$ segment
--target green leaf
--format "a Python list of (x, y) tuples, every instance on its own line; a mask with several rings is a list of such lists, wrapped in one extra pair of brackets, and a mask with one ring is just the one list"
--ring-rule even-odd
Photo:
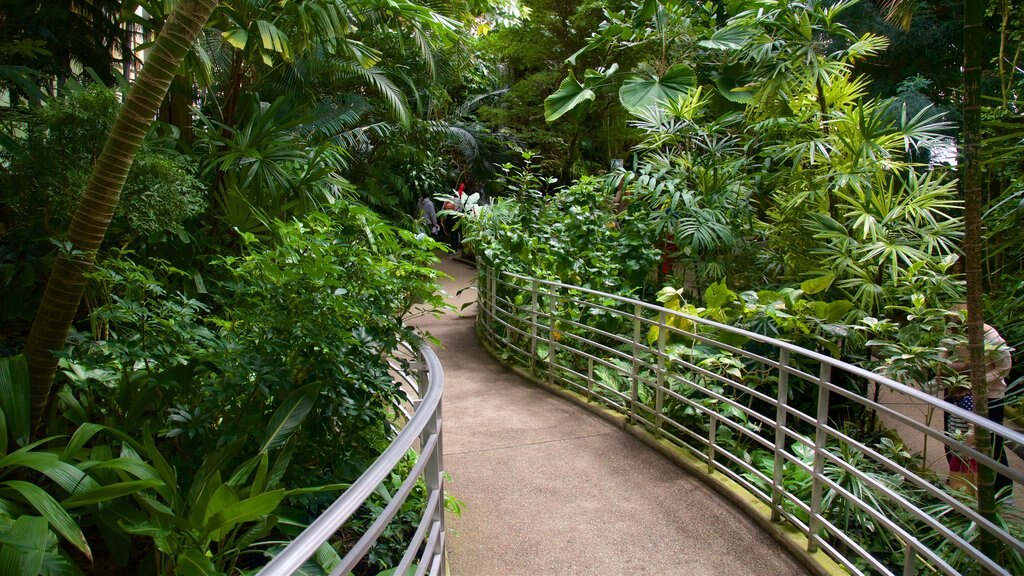
[[(289, 41), (286, 35), (271, 22), (262, 20), (255, 21), (262, 44), (263, 50), (273, 52), (279, 53), (285, 61), (291, 61), (291, 55)], [(267, 55), (263, 53), (265, 63), (269, 60)], [(272, 65), (272, 61), (269, 61), (268, 65)]]
[(290, 496), (305, 494), (328, 492), (340, 492), (346, 490), (351, 487), (351, 483), (337, 483), (335, 484), (331, 484), (312, 487), (307, 487), (287, 490), (285, 495)]
[(750, 86), (739, 77), (726, 73), (722, 73), (715, 78), (715, 84), (720, 94), (726, 99), (737, 104), (747, 104), (753, 101), (753, 88)]
[(86, 443), (96, 434), (104, 429), (102, 425), (90, 423), (85, 423), (78, 427), (72, 436), (61, 457), (61, 459), (66, 461), (71, 460)]
[(16, 440), (28, 437), (30, 432), (30, 413), (28, 371), (27, 364), (23, 355), (0, 358), (0, 408), (5, 416), (10, 437)]
[(197, 549), (190, 549), (179, 555), (176, 560), (176, 565), (174, 574), (177, 576), (219, 576), (224, 573), (217, 571), (212, 559), (203, 552)]
[(326, 573), (331, 573), (335, 568), (341, 562), (342, 558), (330, 543), (324, 542), (317, 550), (314, 554), (313, 559)]
[(556, 91), (545, 99), (544, 104), (545, 118), (546, 122), (552, 122), (585, 102), (592, 101), (596, 98), (596, 94), (591, 89), (586, 87), (576, 79), (571, 70), (568, 76), (562, 82)]
[(72, 508), (105, 502), (145, 490), (164, 486), (164, 482), (157, 480), (134, 480), (107, 485), (71, 496), (62, 503), (65, 508)]
[(181, 497), (177, 487), (177, 477), (175, 472), (157, 448), (150, 432), (148, 423), (144, 425), (143, 434), (143, 438), (146, 457), (151, 461), (153, 466), (158, 472), (165, 485), (170, 489), (171, 495), (171, 500), (167, 503), (172, 508), (176, 509), (180, 503)]
[(278, 489), (239, 501), (214, 514), (209, 520), (206, 526), (206, 531), (214, 541), (219, 541), (234, 527), (245, 522), (254, 521), (274, 511), (285, 496), (285, 489)]
[(716, 283), (709, 286), (705, 292), (704, 297), (706, 305), (710, 308), (722, 308), (733, 302), (736, 297), (736, 293), (727, 288), (724, 279), (722, 282)]
[(20, 516), (5, 533), (0, 533), (0, 574), (33, 576), (39, 574), (42, 568), (46, 554), (55, 552), (56, 539), (49, 530), (46, 522), (43, 518), (27, 516)]
[(728, 26), (716, 30), (709, 39), (701, 40), (698, 44), (702, 47), (721, 50), (736, 50), (742, 48), (749, 38), (753, 35), (753, 31), (743, 26)]
[(632, 24), (634, 28), (639, 29), (649, 20), (653, 17), (657, 10), (659, 4), (657, 0), (643, 0), (642, 4), (634, 14), (632, 20)]
[[(391, 568), (378, 573), (376, 576), (396, 576), (397, 572), (397, 567), (395, 568)], [(416, 573), (418, 566), (417, 564), (414, 564), (407, 570), (406, 575), (408, 576)]]
[(67, 511), (43, 489), (31, 483), (17, 480), (11, 480), (3, 484), (17, 492), (30, 505), (60, 534), (73, 546), (83, 553), (87, 558), (92, 559), (91, 550), (81, 529)]
[(320, 386), (311, 384), (297, 389), (285, 399), (272, 416), (266, 430), (259, 452), (264, 452), (281, 447), (295, 431), (309, 413), (315, 402), (320, 390)]
[(127, 473), (139, 480), (152, 480), (164, 484), (155, 468), (141, 461), (129, 458), (115, 458), (110, 460), (100, 461), (90, 461), (84, 462), (80, 465), (83, 470), (102, 470), (109, 469)]
[(803, 292), (809, 295), (818, 293), (828, 289), (835, 279), (835, 275), (831, 273), (827, 275), (807, 280), (801, 283), (800, 287)]
[(622, 105), (632, 112), (639, 112), (656, 106), (685, 94), (696, 86), (696, 76), (692, 69), (682, 64), (675, 64), (660, 78), (653, 77), (648, 78), (632, 77), (626, 80), (620, 89), (619, 95)]
[[(205, 526), (213, 515), (237, 503), (239, 499), (237, 494), (232, 486), (226, 483), (222, 484), (218, 483), (216, 488), (203, 505), (202, 500), (198, 501), (196, 508), (193, 512), (193, 523), (197, 526)], [(196, 521), (201, 518), (201, 522)]]
[(840, 322), (854, 306), (852, 302), (845, 300), (832, 301), (829, 305), (828, 305), (824, 319), (830, 322)]
[(69, 463), (61, 461), (56, 454), (48, 452), (22, 452), (18, 451), (0, 459), (0, 469), (7, 468), (29, 468), (45, 475), (56, 483), (69, 494), (79, 493), (99, 486), (94, 480), (86, 475), (83, 471)]
[(248, 39), (248, 32), (243, 29), (235, 29), (222, 32), (222, 39), (235, 48), (241, 50), (245, 49)]

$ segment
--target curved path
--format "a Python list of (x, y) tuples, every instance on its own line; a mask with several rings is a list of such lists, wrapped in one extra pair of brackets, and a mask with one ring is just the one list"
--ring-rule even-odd
[[(588, 411), (518, 377), (495, 361), (478, 343), (474, 326), (474, 305), (441, 318), (421, 317), (411, 322), (427, 330), (441, 341), (438, 353), (445, 371), (444, 426), (444, 465), (450, 477), (446, 490), (465, 503), (461, 517), (448, 514), (449, 571), (455, 576), (664, 575), (807, 575), (807, 571), (754, 523), (704, 485), (630, 435)], [(471, 284), (475, 270), (445, 255), (440, 269), (453, 278), (443, 284), (449, 300), (458, 306), (474, 300), (475, 289), (455, 294)]]

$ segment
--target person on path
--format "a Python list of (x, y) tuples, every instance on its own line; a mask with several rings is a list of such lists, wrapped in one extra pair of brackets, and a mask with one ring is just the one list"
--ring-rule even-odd
[[(946, 456), (949, 469), (949, 485), (951, 489), (964, 491), (974, 496), (977, 482), (977, 461), (968, 455), (959, 453), (945, 445)], [(966, 444), (973, 446), (974, 432), (973, 425), (961, 416), (946, 412), (944, 416), (944, 429), (946, 433)], [(969, 389), (961, 386), (949, 391), (944, 399), (951, 404), (969, 412), (973, 412), (973, 398)]]
[[(446, 218), (446, 230), (452, 249), (458, 252), (461, 248), (461, 230), (456, 228), (458, 221), (454, 218)], [(445, 202), (442, 209), (450, 211), (457, 211), (461, 210), (464, 204), (464, 196), (465, 184), (461, 182), (454, 196), (454, 201)]]
[[(1004, 419), (1005, 403), (1006, 378), (1012, 366), (1011, 350), (997, 330), (988, 324), (984, 324), (985, 377), (987, 382), (988, 418), (993, 422), (1001, 425)], [(956, 346), (950, 353), (950, 368), (961, 373), (969, 373), (969, 357), (967, 343), (965, 342)], [(997, 497), (1012, 498), (1013, 481), (1008, 477), (997, 473), (994, 487)], [(1007, 467), (1008, 463), (1003, 436), (992, 434), (993, 458)], [(960, 312), (965, 312), (965, 306), (957, 305), (952, 308), (958, 315), (953, 321), (953, 327), (958, 327), (964, 322)], [(973, 397), (971, 397), (971, 406), (973, 409)], [(947, 418), (947, 432), (949, 431)]]
[(439, 230), (439, 226), (435, 206), (427, 193), (424, 193), (417, 205), (419, 215), (424, 225), (429, 231), (432, 236), (436, 236)]

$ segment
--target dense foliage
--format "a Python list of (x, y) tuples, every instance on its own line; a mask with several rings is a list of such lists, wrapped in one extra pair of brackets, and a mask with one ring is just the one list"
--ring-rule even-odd
[[(117, 573), (134, 564), (170, 575), (195, 565), (210, 573), (241, 574), (275, 552), (266, 542), (292, 535), (388, 443), (395, 404), (402, 401), (383, 360), (414, 335), (401, 321), (414, 302), (437, 307), (433, 253), (442, 247), (416, 223), (415, 202), (425, 196), (453, 203), (441, 216), (465, 234), (465, 250), (487, 266), (644, 299), (786, 340), (890, 374), (932, 392), (961, 385), (942, 354), (950, 304), (964, 300), (964, 240), (970, 208), (984, 210), (985, 318), (1007, 338), (1024, 367), (1024, 244), (1020, 225), (1024, 176), (1020, 99), (1024, 21), (1018, 0), (987, 1), (981, 55), (985, 145), (979, 151), (982, 203), (965, 204), (963, 164), (952, 151), (965, 140), (963, 10), (958, 2), (725, 0), (704, 2), (503, 0), (418, 2), (403, 0), (221, 0), (179, 67), (133, 162), (100, 249), (84, 259), (65, 233), (112, 127), (176, 3), (80, 0), (48, 3), (0, 2), (0, 449), (0, 563), (17, 573)], [(23, 348), (55, 261), (93, 260), (80, 308), (69, 313), (73, 328), (43, 410), (30, 411)], [(601, 309), (567, 309), (574, 320), (621, 331)], [(367, 574), (394, 564), (385, 545), (371, 553)], [(737, 359), (718, 354), (705, 360), (716, 370), (734, 369)], [(836, 413), (867, 424), (857, 433), (875, 435), (874, 418)], [(329, 567), (333, 556), (325, 549), (312, 573)]]
[[(456, 71), (475, 59), (458, 32), (483, 8), (462, 3), (290, 2), (222, 1), (182, 63), (133, 163), (95, 260), (53, 383), (44, 414), (30, 412), (27, 384), (32, 370), (20, 353), (56, 258), (78, 259), (75, 245), (64, 235), (100, 154), (154, 39), (171, 21), (171, 3), (68, 2), (32, 12), (19, 4), (0, 19), (0, 91), (3, 95), (0, 243), (0, 450), (5, 456), (0, 467), (0, 573), (37, 574), (125, 572), (237, 574), (260, 565), (363, 471), (389, 443), (406, 394), (396, 386), (387, 364), (401, 346), (423, 341), (402, 320), (415, 303), (430, 312), (442, 304), (436, 293), (435, 251), (441, 248), (407, 217), (420, 194), (439, 194), (453, 187), (463, 172), (487, 173), (484, 129), (473, 124), (469, 99), (486, 85)], [(419, 489), (385, 539), (359, 569), (373, 575), (397, 563), (395, 542), (412, 529), (424, 492)], [(306, 570), (330, 570), (339, 557), (327, 546)], [(367, 510), (353, 522), (366, 524)]]

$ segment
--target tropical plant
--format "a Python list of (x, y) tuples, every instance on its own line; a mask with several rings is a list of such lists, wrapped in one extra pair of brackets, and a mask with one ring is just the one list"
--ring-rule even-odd
[(129, 170), (177, 67), (216, 5), (212, 0), (184, 0), (176, 5), (127, 98), (93, 170), (92, 175), (69, 227), (66, 244), (56, 261), (25, 348), (25, 354), (30, 370), (33, 419), (39, 425), (48, 406), (52, 401), (52, 381), (58, 362), (52, 352), (63, 348), (84, 288), (84, 273), (91, 268), (116, 206)]

